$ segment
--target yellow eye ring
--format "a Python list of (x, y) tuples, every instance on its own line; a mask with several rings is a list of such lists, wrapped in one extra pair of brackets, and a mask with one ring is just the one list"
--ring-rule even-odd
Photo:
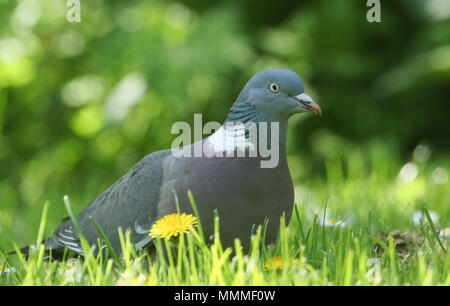
[(273, 93), (277, 93), (279, 90), (279, 85), (275, 83), (271, 83), (269, 86), (269, 88)]

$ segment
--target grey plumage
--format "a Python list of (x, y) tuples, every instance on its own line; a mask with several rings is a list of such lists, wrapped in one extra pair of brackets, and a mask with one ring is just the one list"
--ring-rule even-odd
[[(267, 241), (274, 241), (278, 230), (280, 217), (284, 212), (288, 221), (290, 217), (294, 202), (293, 186), (286, 159), (286, 144), (287, 120), (292, 114), (305, 111), (320, 112), (320, 108), (305, 95), (302, 81), (294, 72), (282, 69), (273, 69), (260, 72), (251, 78), (242, 91), (233, 105), (225, 122), (254, 122), (257, 126), (262, 122), (279, 122), (280, 134), (278, 148), (280, 153), (278, 166), (271, 168), (261, 168), (262, 157), (175, 157), (170, 150), (154, 152), (146, 156), (113, 185), (91, 202), (87, 208), (77, 215), (84, 236), (90, 244), (96, 244), (100, 236), (89, 217), (92, 217), (108, 237), (114, 249), (120, 253), (121, 249), (118, 233), (118, 227), (132, 230), (137, 249), (148, 247), (152, 242), (148, 234), (153, 223), (165, 215), (176, 211), (173, 191), (178, 195), (181, 211), (192, 212), (187, 193), (192, 191), (207, 236), (213, 232), (213, 213), (216, 208), (220, 217), (221, 240), (226, 245), (232, 245), (235, 238), (240, 238), (244, 246), (248, 246), (252, 226), (262, 224), (268, 218)], [(48, 249), (67, 248), (82, 255), (79, 238), (71, 220), (66, 218), (47, 241)], [(212, 137), (202, 139), (202, 144), (212, 142)]]

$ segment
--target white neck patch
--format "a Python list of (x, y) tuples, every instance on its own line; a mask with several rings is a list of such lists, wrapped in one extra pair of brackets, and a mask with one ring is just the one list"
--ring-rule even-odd
[[(215, 152), (233, 152), (237, 149), (244, 151), (247, 149), (251, 151), (255, 151), (255, 146), (253, 143), (253, 139), (256, 139), (256, 124), (251, 122), (244, 125), (243, 123), (227, 123), (224, 125), (207, 139), (208, 144), (210, 149)], [(246, 137), (246, 130), (250, 131), (249, 132), (249, 138)]]

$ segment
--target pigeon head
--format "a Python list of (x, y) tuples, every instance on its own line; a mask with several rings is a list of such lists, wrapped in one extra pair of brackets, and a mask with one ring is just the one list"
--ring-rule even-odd
[(233, 106), (227, 118), (227, 121), (238, 121), (242, 122), (253, 121), (281, 121), (286, 120), (294, 114), (304, 112), (312, 112), (319, 115), (321, 114), (321, 109), (304, 91), (304, 86), (302, 80), (295, 72), (285, 69), (268, 69), (259, 72), (252, 77), (247, 83), (241, 92)]

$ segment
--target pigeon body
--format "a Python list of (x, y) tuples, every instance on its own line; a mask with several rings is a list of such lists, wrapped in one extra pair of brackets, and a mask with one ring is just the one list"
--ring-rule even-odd
[[(294, 72), (283, 69), (271, 69), (259, 72), (250, 79), (231, 108), (224, 125), (215, 133), (199, 142), (184, 147), (185, 152), (194, 152), (195, 146), (200, 144), (205, 152), (199, 157), (176, 156), (172, 150), (159, 151), (147, 155), (126, 174), (113, 185), (90, 203), (77, 217), (85, 237), (90, 244), (96, 244), (100, 236), (91, 221), (90, 216), (102, 228), (116, 251), (121, 254), (118, 228), (132, 230), (133, 239), (138, 250), (152, 245), (152, 239), (149, 235), (150, 228), (157, 220), (166, 215), (177, 211), (174, 194), (178, 196), (181, 212), (193, 213), (188, 197), (188, 191), (192, 192), (206, 236), (213, 234), (214, 222), (214, 209), (218, 212), (220, 219), (220, 235), (222, 243), (226, 246), (232, 246), (235, 238), (239, 238), (245, 247), (249, 246), (251, 230), (254, 226), (261, 225), (267, 220), (266, 240), (271, 243), (276, 239), (280, 218), (284, 213), (288, 223), (294, 204), (294, 191), (286, 157), (287, 120), (291, 115), (306, 111), (320, 113), (320, 108), (305, 94), (302, 81)], [(247, 126), (253, 124), (257, 129), (265, 123), (277, 123), (279, 130), (278, 141), (269, 144), (278, 150), (279, 157), (276, 166), (265, 168), (260, 163), (267, 159), (259, 153), (257, 145), (249, 140)], [(47, 239), (47, 247), (52, 249), (67, 248), (82, 255), (79, 238), (70, 218), (65, 218), (52, 237)], [(233, 128), (228, 128), (227, 123), (235, 124)], [(251, 157), (250, 152), (255, 150), (256, 154)], [(233, 153), (233, 158), (226, 154)], [(257, 139), (261, 136), (257, 131)]]

